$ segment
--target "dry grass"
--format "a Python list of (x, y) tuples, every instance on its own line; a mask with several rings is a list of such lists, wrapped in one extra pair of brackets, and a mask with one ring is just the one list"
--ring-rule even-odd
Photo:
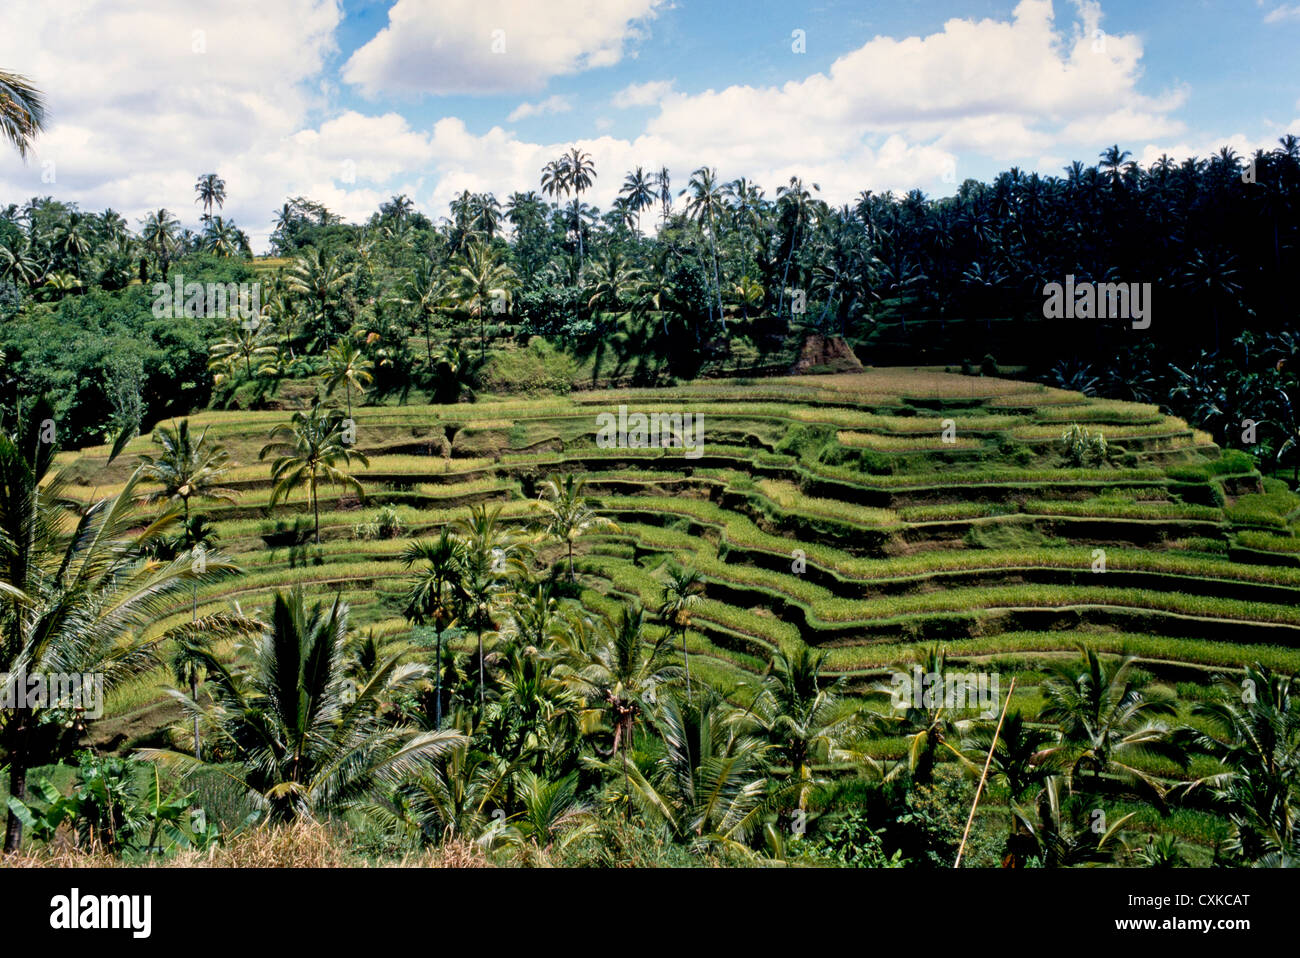
[[(0, 857), (0, 867), (31, 868), (173, 867), (178, 868), (337, 868), (368, 867), (370, 863), (354, 854), (346, 830), (320, 822), (298, 822), (274, 827), (263, 826), (237, 835), (224, 847), (215, 847), (208, 852), (186, 851), (156, 862), (125, 862), (106, 854), (90, 852), (65, 845), (56, 845)], [(436, 848), (395, 861), (395, 867), (448, 868), (490, 867), (490, 863), (483, 849), (473, 842), (457, 838)]]

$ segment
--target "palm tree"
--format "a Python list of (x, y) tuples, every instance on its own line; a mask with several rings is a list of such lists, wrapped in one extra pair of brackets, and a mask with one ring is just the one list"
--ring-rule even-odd
[(567, 549), (570, 582), (575, 581), (573, 560), (575, 540), (593, 529), (604, 529), (617, 532), (619, 527), (607, 517), (599, 515), (592, 509), (589, 501), (583, 495), (585, 481), (570, 473), (559, 483), (554, 477), (545, 481), (534, 505), (542, 514), (541, 525), (547, 534), (565, 545)]
[[(627, 763), (626, 798), (637, 804), (648, 820), (664, 823), (679, 839), (688, 839), (698, 845), (719, 844), (748, 855), (747, 840), (756, 829), (766, 806), (768, 744), (751, 735), (736, 735), (731, 717), (733, 710), (713, 691), (695, 705), (683, 705), (672, 695), (661, 695), (654, 710), (653, 725), (662, 742), (663, 754), (648, 770), (633, 762)], [(620, 769), (601, 764), (604, 769), (616, 774)]]
[(435, 728), (441, 728), (442, 712), (442, 637), (446, 628), (453, 624), (458, 613), (461, 576), (465, 559), (464, 544), (444, 527), (435, 541), (420, 540), (409, 543), (400, 556), (407, 569), (417, 562), (423, 563), (406, 592), (405, 616), (417, 626), (432, 622), (436, 632), (435, 665)]
[(472, 505), (470, 516), (459, 523), (458, 534), (464, 549), (461, 567), (460, 587), (466, 611), (477, 634), (480, 708), (481, 715), (485, 702), (485, 689), (483, 632), (493, 624), (493, 615), (498, 603), (505, 597), (510, 574), (521, 569), (525, 545), (518, 536), (500, 523), (501, 506), (489, 511), (483, 503)]
[(1204, 723), (1202, 729), (1191, 733), (1191, 745), (1217, 759), (1228, 770), (1188, 784), (1185, 791), (1208, 788), (1233, 825), (1228, 850), (1248, 862), (1270, 867), (1293, 865), (1300, 860), (1300, 798), (1296, 786), (1300, 763), (1300, 699), (1291, 695), (1296, 677), (1277, 674), (1257, 662), (1246, 669), (1244, 679), (1221, 679), (1221, 699), (1195, 705), (1192, 713)]
[(218, 383), (237, 375), (237, 364), (242, 360), (245, 376), (250, 381), (253, 377), (253, 363), (270, 359), (275, 353), (274, 337), (267, 322), (254, 324), (236, 320), (231, 326), (225, 339), (216, 342), (209, 348), (210, 356), (208, 368), (214, 371)]
[(658, 191), (658, 197), (662, 211), (662, 223), (666, 226), (672, 202), (671, 180), (668, 167), (664, 166), (657, 173), (653, 174), (653, 181)]
[[(1049, 775), (1057, 771), (1059, 748), (1056, 743), (1057, 737), (1050, 730), (1034, 727), (1027, 722), (1020, 711), (1016, 710), (1006, 715), (996, 742), (990, 764), (990, 778), (1000, 778), (1005, 781), (1012, 801), (1017, 801), (1032, 787), (1042, 784)], [(962, 743), (971, 754), (971, 760), (986, 758), (993, 743), (994, 729), (992, 725), (974, 730)]]
[(665, 644), (670, 635), (666, 630), (652, 646), (644, 635), (645, 613), (638, 603), (620, 610), (617, 618), (601, 617), (592, 642), (572, 649), (567, 681), (581, 694), (590, 713), (606, 715), (613, 735), (612, 754), (622, 753), (625, 763), (637, 722), (654, 708), (660, 689), (678, 678), (679, 670), (668, 662)]
[(805, 808), (814, 783), (812, 766), (815, 761), (828, 761), (842, 754), (850, 737), (856, 730), (856, 711), (840, 699), (846, 682), (841, 675), (824, 688), (820, 679), (828, 653), (803, 647), (791, 658), (778, 649), (769, 665), (747, 710), (738, 717), (743, 727), (757, 727), (785, 759), (798, 786), (798, 808)]
[(1095, 777), (1112, 772), (1129, 781), (1139, 783), (1159, 799), (1164, 793), (1152, 774), (1130, 763), (1132, 759), (1155, 755), (1186, 768), (1187, 756), (1162, 718), (1176, 714), (1173, 694), (1166, 688), (1150, 685), (1136, 673), (1136, 656), (1126, 653), (1111, 662), (1104, 659), (1092, 648), (1083, 648), (1078, 662), (1051, 665), (1052, 675), (1042, 688), (1047, 704), (1040, 714), (1042, 720), (1059, 724), (1072, 780), (1085, 768)]
[(639, 165), (625, 177), (620, 196), (625, 198), (628, 210), (636, 217), (637, 229), (639, 234), (639, 219), (640, 211), (654, 204), (656, 196), (652, 175), (647, 175)]
[(326, 379), (326, 396), (330, 395), (340, 385), (344, 386), (347, 400), (347, 418), (351, 421), (351, 390), (356, 389), (359, 395), (364, 394), (366, 386), (372, 382), (373, 363), (358, 349), (345, 339), (341, 339), (330, 348), (326, 355), (325, 373)]
[(212, 208), (214, 204), (219, 208), (223, 208), (226, 195), (226, 182), (214, 173), (209, 173), (199, 176), (194, 187), (196, 194), (196, 202), (202, 203), (204, 210), (203, 220), (209, 223), (212, 219)]
[(610, 246), (601, 258), (594, 260), (589, 269), (591, 282), (589, 288), (588, 308), (594, 311), (600, 309), (613, 313), (625, 308), (629, 300), (634, 299), (641, 288), (643, 276), (640, 270), (634, 267), (617, 247)]
[(1094, 820), (1083, 820), (1084, 809), (1079, 795), (1063, 797), (1061, 776), (1050, 776), (1039, 793), (1033, 809), (1026, 809), (1017, 804), (1011, 805), (1015, 830), (1008, 842), (1008, 854), (1004, 863), (1023, 867), (1030, 854), (1037, 856), (1043, 867), (1051, 868), (1111, 862), (1123, 842), (1122, 828), (1137, 813), (1129, 813), (1114, 821), (1100, 833), (1094, 830)]
[(167, 278), (170, 261), (177, 248), (177, 233), (180, 222), (165, 209), (161, 208), (148, 214), (143, 221), (141, 239), (146, 248), (151, 252), (162, 273), (163, 279)]
[(288, 289), (308, 302), (310, 312), (323, 326), (322, 334), (330, 333), (331, 319), (337, 308), (338, 293), (352, 276), (352, 271), (342, 269), (334, 255), (322, 249), (309, 250), (297, 258), (288, 273)]
[(697, 570), (674, 566), (668, 568), (668, 581), (663, 587), (658, 616), (672, 634), (681, 636), (688, 702), (691, 697), (689, 662), (686, 636), (691, 622), (693, 608), (697, 606), (704, 591), (704, 579)]
[(209, 441), (207, 427), (195, 438), (191, 433), (189, 419), (184, 419), (172, 427), (160, 426), (153, 432), (152, 441), (159, 449), (155, 455), (145, 454), (140, 455), (140, 471), (142, 478), (159, 484), (162, 488), (146, 496), (144, 502), (179, 502), (182, 506), (186, 550), (192, 545), (191, 534), (190, 500), (194, 498), (234, 502), (232, 490), (220, 487), (219, 482), (229, 469), (230, 456), (224, 445), (214, 440)]
[(722, 313), (721, 290), (719, 276), (717, 252), (717, 222), (723, 208), (723, 190), (717, 179), (716, 170), (702, 166), (692, 174), (688, 187), (681, 195), (691, 194), (686, 206), (686, 215), (699, 221), (702, 227), (707, 225), (713, 268), (713, 282), (719, 317), (725, 333), (726, 323)]
[[(246, 666), (232, 668), (204, 650), (195, 650), (208, 674), (214, 702), (206, 708), (178, 693), (172, 693), (186, 710), (206, 717), (222, 752), (244, 767), (240, 783), (271, 822), (314, 820), (362, 803), (377, 791), (393, 787), (412, 774), (437, 775), (437, 760), (466, 740), (460, 732), (449, 730), (420, 731), (404, 725), (392, 725), (381, 716), (385, 699), (412, 686), (426, 672), (422, 666), (400, 663), (401, 653), (377, 663), (352, 695), (346, 651), (348, 608), (341, 598), (308, 608), (300, 590), (288, 595), (276, 592), (268, 625), (252, 645)], [(177, 752), (145, 748), (141, 757), (187, 770), (202, 767), (203, 762)]]
[(315, 543), (320, 544), (318, 483), (324, 479), (332, 484), (355, 489), (360, 497), (365, 494), (361, 484), (348, 470), (354, 458), (367, 468), (370, 462), (365, 455), (351, 446), (345, 419), (335, 414), (324, 415), (318, 405), (314, 405), (309, 413), (295, 412), (289, 424), (276, 427), (271, 433), (270, 440), (259, 453), (259, 461), (271, 454), (275, 455), (271, 470), (272, 488), (270, 503), (272, 508), (295, 489), (304, 485), (314, 515)]
[(433, 315), (450, 309), (455, 303), (455, 292), (447, 280), (446, 275), (429, 259), (420, 263), (411, 277), (405, 282), (398, 302), (415, 307), (422, 323), (426, 344), (426, 358), (429, 363), (433, 363), (431, 331)]
[(460, 305), (479, 320), (481, 359), (485, 358), (486, 338), (484, 319), (484, 309), (494, 309), (507, 301), (510, 290), (517, 280), (514, 271), (499, 259), (493, 247), (480, 242), (469, 243), (463, 252), (457, 274), (461, 285), (460, 296)]
[[(873, 694), (890, 700), (890, 706), (885, 712), (868, 717), (869, 728), (875, 733), (908, 738), (909, 767), (916, 782), (927, 785), (932, 779), (938, 750), (941, 746), (968, 768), (972, 764), (953, 743), (971, 726), (970, 710), (948, 699), (946, 694), (950, 681), (945, 649), (930, 645), (921, 654), (917, 668), (934, 683), (932, 687), (935, 691), (944, 690), (944, 694), (916, 696), (899, 700), (897, 688), (891, 682), (873, 686)], [(964, 681), (953, 677), (953, 688), (971, 691)], [(895, 674), (907, 675), (907, 667), (900, 667)], [(969, 703), (969, 695), (963, 694), (963, 703)]]
[[(232, 620), (207, 619), (150, 637), (145, 630), (168, 613), (175, 596), (194, 582), (210, 582), (234, 569), (217, 555), (196, 571), (187, 556), (160, 563), (147, 553), (166, 531), (170, 518), (151, 523), (141, 530), (136, 505), (140, 471), (133, 474), (118, 494), (76, 511), (67, 508), (67, 478), (49, 473), (55, 444), (39, 442), (34, 430), (15, 439), (0, 434), (0, 532), (7, 547), (0, 551), (0, 669), (15, 682), (17, 673), (101, 674), (105, 692), (156, 663), (156, 646), (209, 628), (234, 633)], [(9, 795), (21, 802), (27, 795), (27, 770), (51, 760), (48, 720), (83, 722), (78, 712), (64, 717), (34, 706), (0, 710), (0, 741), (9, 769)], [(22, 821), (9, 809), (4, 851), (17, 851), (22, 838)]]
[(0, 69), (0, 133), (15, 146), (22, 158), (26, 159), (36, 135), (44, 131), (46, 117), (44, 96), (27, 77)]

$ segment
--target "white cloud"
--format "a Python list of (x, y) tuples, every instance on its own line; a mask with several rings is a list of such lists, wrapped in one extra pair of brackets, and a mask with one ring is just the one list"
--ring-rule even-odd
[[(193, 185), (199, 174), (215, 170), (226, 179), (229, 197), (224, 211), (255, 235), (286, 193), (310, 182), (307, 174), (275, 167), (268, 159), (297, 131), (316, 102), (307, 82), (321, 72), (340, 16), (336, 0), (236, 0), (218, 5), (181, 4), (166, 0), (135, 0), (130, 6), (104, 0), (54, 5), (43, 0), (7, 0), (0, 8), (0, 64), (31, 77), (47, 96), (48, 132), (37, 140), (34, 161), (24, 165), (11, 150), (0, 150), (0, 195), (14, 201), (47, 194), (91, 208), (114, 207), (135, 221), (148, 209), (166, 206), (196, 226)], [(41, 181), (47, 163), (53, 163), (54, 182)]]
[(1283, 4), (1271, 10), (1265, 17), (1265, 22), (1271, 24), (1291, 20), (1300, 20), (1300, 4), (1294, 5), (1287, 5)]
[(567, 112), (572, 110), (572, 105), (568, 97), (560, 95), (554, 95), (535, 103), (522, 103), (507, 116), (507, 122), (513, 122), (530, 117)]
[(621, 109), (635, 107), (656, 106), (673, 91), (674, 81), (652, 81), (641, 83), (633, 83), (614, 94), (611, 100), (613, 107)]
[(614, 64), (622, 60), (628, 40), (634, 40), (664, 0), (571, 0), (554, 4), (525, 0), (397, 0), (389, 11), (389, 24), (372, 39), (354, 52), (342, 69), (342, 78), (371, 96), (381, 93), (433, 94), (502, 93), (539, 89), (551, 77)]

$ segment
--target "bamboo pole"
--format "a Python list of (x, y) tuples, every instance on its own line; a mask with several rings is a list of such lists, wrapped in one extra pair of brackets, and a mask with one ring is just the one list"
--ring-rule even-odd
[(1013, 677), (1010, 684), (1007, 695), (986, 760), (969, 816), (964, 830), (957, 857), (953, 867), (959, 868), (978, 803), (980, 799), (992, 758), (1015, 686), (1015, 678)]

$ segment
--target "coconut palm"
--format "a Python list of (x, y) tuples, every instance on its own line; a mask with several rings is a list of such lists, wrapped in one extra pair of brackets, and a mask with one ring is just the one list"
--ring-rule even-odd
[(230, 455), (222, 443), (209, 439), (206, 426), (195, 439), (187, 418), (172, 426), (159, 426), (152, 435), (152, 441), (158, 450), (155, 454), (141, 454), (140, 471), (142, 479), (160, 484), (162, 488), (145, 496), (145, 502), (181, 503), (184, 527), (184, 548), (189, 549), (191, 545), (190, 499), (211, 500), (233, 502), (234, 491), (220, 486), (220, 481), (230, 469)]
[(1074, 784), (1080, 784), (1079, 772), (1090, 771), (1092, 780), (1107, 772), (1139, 785), (1161, 800), (1165, 791), (1151, 773), (1131, 763), (1148, 755), (1163, 758), (1185, 768), (1188, 758), (1169, 724), (1161, 720), (1176, 714), (1174, 695), (1169, 689), (1151, 684), (1137, 673), (1136, 657), (1128, 652), (1108, 661), (1091, 648), (1082, 648), (1080, 659), (1073, 663), (1052, 663), (1051, 676), (1042, 687), (1046, 705), (1039, 718), (1059, 724), (1068, 771)]
[(36, 136), (44, 130), (46, 119), (44, 96), (27, 77), (0, 69), (0, 133), (13, 144), (22, 158), (26, 159)]
[(1232, 833), (1227, 850), (1246, 861), (1267, 866), (1293, 865), (1300, 861), (1300, 796), (1296, 785), (1300, 769), (1300, 699), (1291, 694), (1296, 677), (1278, 674), (1257, 663), (1247, 668), (1242, 679), (1221, 679), (1221, 698), (1193, 706), (1193, 714), (1203, 722), (1200, 730), (1191, 732), (1191, 746), (1216, 758), (1228, 770), (1190, 783), (1184, 790), (1208, 789), (1232, 822)]
[[(663, 753), (648, 769), (635, 762), (627, 762), (626, 796), (613, 792), (617, 800), (631, 800), (649, 821), (664, 823), (678, 838), (700, 846), (716, 844), (747, 854), (747, 841), (757, 828), (766, 806), (768, 754), (772, 747), (755, 736), (736, 734), (731, 707), (712, 691), (695, 704), (682, 704), (672, 695), (660, 695), (653, 716), (653, 726), (662, 743)], [(603, 769), (617, 775), (620, 769), (603, 763)]]
[(671, 565), (668, 571), (668, 582), (663, 586), (658, 615), (670, 633), (681, 636), (688, 702), (691, 697), (689, 662), (686, 636), (691, 622), (693, 608), (697, 606), (704, 591), (704, 577), (696, 570)]
[[(0, 670), (12, 682), (18, 674), (102, 674), (105, 691), (155, 665), (157, 646), (207, 629), (233, 635), (239, 625), (231, 618), (206, 618), (148, 638), (145, 629), (170, 613), (174, 599), (193, 583), (211, 582), (234, 568), (217, 554), (197, 570), (186, 555), (164, 563), (147, 554), (175, 517), (141, 525), (136, 506), (141, 474), (136, 470), (117, 495), (75, 510), (68, 507), (65, 476), (50, 474), (55, 444), (40, 442), (34, 429), (16, 439), (0, 434), (0, 532), (6, 547), (0, 550)], [(26, 798), (28, 769), (54, 760), (52, 732), (67, 723), (84, 726), (81, 713), (35, 707), (0, 709), (0, 746), (8, 766), (10, 795), (20, 802)], [(22, 821), (9, 809), (4, 851), (17, 851), (22, 838)]]
[(463, 543), (444, 527), (436, 540), (420, 540), (412, 542), (402, 551), (401, 558), (406, 567), (421, 563), (407, 590), (405, 616), (416, 625), (433, 624), (436, 636), (435, 657), (435, 728), (440, 728), (442, 720), (442, 673), (443, 669), (442, 640), (444, 631), (454, 623), (459, 612), (461, 586), (460, 579), (464, 564), (465, 552)]
[(450, 309), (456, 302), (456, 291), (448, 280), (447, 274), (430, 261), (423, 261), (403, 286), (398, 302), (414, 307), (420, 318), (424, 332), (426, 344), (426, 360), (433, 363), (431, 330), (433, 315)]
[(637, 229), (639, 233), (639, 217), (642, 210), (653, 205), (657, 199), (653, 176), (645, 173), (639, 165), (626, 175), (619, 195), (625, 199), (628, 209), (636, 218)]
[(774, 655), (745, 712), (738, 717), (743, 728), (757, 730), (774, 745), (790, 768), (793, 781), (797, 782), (799, 808), (805, 808), (814, 783), (813, 762), (827, 762), (843, 755), (850, 739), (857, 730), (856, 710), (841, 699), (846, 680), (841, 676), (823, 687), (822, 673), (828, 654), (804, 647), (791, 658), (779, 649)]
[(706, 229), (709, 240), (713, 271), (713, 289), (719, 316), (724, 333), (726, 329), (725, 319), (722, 315), (721, 288), (719, 277), (717, 250), (717, 226), (723, 210), (724, 192), (722, 185), (718, 182), (716, 170), (702, 166), (693, 173), (687, 187), (680, 195), (690, 194), (685, 209), (687, 216), (696, 220)]
[(342, 338), (330, 348), (325, 357), (325, 373), (326, 395), (330, 395), (340, 385), (344, 386), (347, 402), (347, 419), (352, 419), (351, 405), (353, 388), (361, 395), (372, 381), (373, 362), (352, 344)]
[(239, 365), (243, 366), (244, 376), (249, 380), (253, 379), (254, 363), (260, 368), (277, 354), (275, 339), (268, 323), (236, 320), (228, 327), (225, 337), (210, 346), (208, 368), (214, 372), (214, 379), (218, 385), (237, 376)]
[(645, 612), (638, 603), (621, 609), (617, 617), (601, 616), (589, 641), (572, 649), (569, 658), (568, 682), (581, 694), (586, 704), (585, 718), (600, 716), (607, 718), (612, 735), (611, 754), (625, 753), (632, 746), (635, 729), (641, 718), (653, 710), (661, 690), (679, 677), (681, 671), (669, 662), (666, 644), (671, 635), (666, 631), (651, 645), (645, 635)]
[(269, 504), (272, 508), (299, 487), (304, 487), (314, 516), (315, 542), (320, 545), (319, 499), (318, 486), (321, 481), (356, 490), (359, 497), (364, 495), (362, 484), (348, 471), (354, 459), (367, 468), (370, 460), (354, 447), (347, 420), (335, 413), (324, 414), (318, 405), (314, 405), (309, 413), (295, 412), (289, 424), (276, 427), (270, 434), (270, 440), (259, 453), (259, 461), (274, 454), (271, 472), (273, 485)]
[[(208, 708), (179, 693), (172, 694), (187, 711), (203, 715), (210, 726), (216, 750), (243, 768), (236, 778), (270, 821), (317, 820), (370, 799), (375, 792), (391, 788), (411, 775), (438, 775), (437, 760), (465, 740), (460, 732), (449, 730), (420, 731), (404, 725), (391, 725), (380, 715), (386, 700), (423, 678), (424, 667), (400, 662), (400, 653), (377, 663), (353, 694), (346, 653), (348, 606), (340, 599), (308, 607), (300, 591), (275, 594), (268, 624), (247, 650), (247, 659), (230, 667), (208, 652), (195, 652), (203, 660), (214, 701)], [(203, 766), (194, 757), (164, 750), (144, 749), (141, 757), (187, 770)]]
[(208, 173), (199, 176), (195, 184), (196, 202), (202, 204), (204, 209), (203, 221), (211, 222), (213, 205), (223, 209), (226, 193), (226, 182), (215, 173)]
[(460, 286), (459, 297), (460, 306), (479, 320), (481, 359), (485, 359), (486, 333), (484, 319), (486, 310), (498, 311), (508, 300), (509, 292), (517, 282), (514, 270), (500, 260), (493, 247), (481, 242), (470, 242), (462, 253), (457, 272)]
[(458, 522), (458, 535), (464, 548), (459, 585), (464, 603), (462, 608), (477, 636), (480, 715), (485, 703), (484, 647), (483, 639), (484, 631), (492, 628), (494, 615), (501, 602), (508, 596), (510, 575), (522, 571), (522, 562), (526, 552), (525, 544), (519, 536), (500, 522), (501, 506), (489, 511), (483, 503), (472, 505), (470, 516)]
[(564, 544), (567, 550), (570, 583), (575, 581), (573, 558), (575, 540), (596, 528), (617, 532), (619, 527), (609, 518), (596, 513), (583, 495), (585, 481), (571, 473), (566, 475), (562, 481), (558, 481), (553, 477), (545, 481), (534, 506), (542, 515), (540, 523), (546, 534)]
[(171, 260), (178, 249), (179, 221), (165, 209), (161, 208), (146, 215), (143, 221), (141, 239), (145, 247), (153, 256), (165, 281)]
[[(950, 675), (945, 649), (931, 646), (922, 651), (917, 666), (910, 671), (915, 676), (916, 667), (931, 685), (920, 694), (909, 697), (899, 695), (900, 690), (893, 682), (879, 683), (872, 688), (872, 695), (889, 700), (889, 707), (884, 712), (866, 717), (868, 725), (874, 733), (907, 738), (908, 744), (908, 765), (916, 782), (927, 785), (932, 779), (940, 747), (969, 768), (972, 764), (957, 747), (963, 733), (969, 731), (973, 720), (972, 709), (961, 706), (946, 695), (949, 687), (963, 690), (962, 706), (969, 704), (971, 690), (966, 676)], [(910, 675), (908, 666), (900, 666), (895, 675)]]

